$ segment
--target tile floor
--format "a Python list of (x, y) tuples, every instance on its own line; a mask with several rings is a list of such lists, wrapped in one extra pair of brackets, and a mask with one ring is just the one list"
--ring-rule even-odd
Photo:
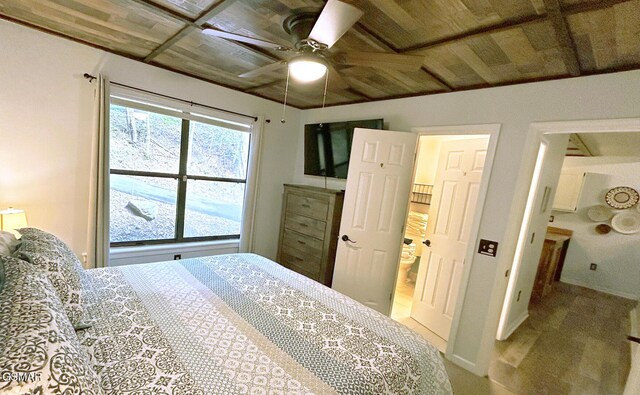
[(629, 313), (637, 302), (584, 288), (563, 283), (555, 283), (553, 292), (537, 305), (531, 305), (529, 311), (530, 316), (507, 341), (496, 342), (494, 358), (489, 371), (489, 378), (518, 394), (581, 394), (622, 394), (630, 366), (630, 349), (626, 337), (630, 329)]
[[(625, 338), (629, 330), (629, 313), (637, 302), (580, 287), (557, 282), (555, 288), (540, 304), (530, 306), (530, 316), (508, 340), (496, 343), (488, 377), (478, 377), (446, 360), (444, 362), (456, 394), (465, 395), (525, 395), (622, 394), (630, 365), (629, 345)], [(392, 313), (392, 317), (423, 336), (444, 353), (446, 342), (410, 317), (413, 284), (405, 282), (402, 274), (398, 280)]]
[(447, 342), (410, 317), (412, 301), (415, 283), (406, 281), (406, 273), (400, 272), (398, 276), (398, 280), (396, 284), (396, 289), (392, 311), (391, 318), (403, 324), (409, 328), (423, 336), (427, 340), (436, 346), (440, 351), (444, 353), (446, 349)]

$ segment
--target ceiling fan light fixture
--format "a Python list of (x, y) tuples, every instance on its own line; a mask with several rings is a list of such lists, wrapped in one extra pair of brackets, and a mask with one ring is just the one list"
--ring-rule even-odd
[(315, 81), (323, 77), (327, 71), (327, 66), (323, 60), (316, 56), (308, 56), (303, 55), (296, 58), (289, 62), (288, 66), (291, 77), (300, 82), (310, 82)]

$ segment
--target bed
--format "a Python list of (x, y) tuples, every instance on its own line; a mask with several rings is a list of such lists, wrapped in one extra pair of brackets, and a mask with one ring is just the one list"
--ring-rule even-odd
[(450, 394), (451, 386), (436, 348), (405, 327), (335, 291), (287, 269), (265, 258), (252, 254), (232, 254), (194, 259), (89, 270), (81, 274), (86, 299), (85, 323), (76, 328), (73, 341), (93, 371), (100, 388), (90, 393), (101, 394), (375, 394)]

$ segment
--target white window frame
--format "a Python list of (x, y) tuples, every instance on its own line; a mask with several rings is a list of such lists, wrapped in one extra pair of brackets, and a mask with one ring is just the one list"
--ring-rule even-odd
[[(110, 248), (110, 255), (115, 255), (121, 258), (125, 255), (133, 257), (137, 254), (148, 254), (149, 251), (170, 248), (176, 252), (197, 250), (199, 245), (204, 246), (203, 251), (211, 252), (217, 244), (227, 252), (230, 246), (236, 246), (237, 252), (250, 252), (253, 248), (253, 238), (260, 155), (262, 142), (261, 134), (264, 117), (252, 117), (216, 110), (193, 103), (188, 103), (145, 92), (119, 86), (111, 86), (108, 114), (112, 103), (139, 109), (223, 127), (234, 130), (250, 133), (250, 139), (241, 228), (239, 239), (231, 239), (175, 242), (171, 240), (164, 243), (136, 246), (115, 246)], [(110, 193), (109, 185), (104, 189)]]

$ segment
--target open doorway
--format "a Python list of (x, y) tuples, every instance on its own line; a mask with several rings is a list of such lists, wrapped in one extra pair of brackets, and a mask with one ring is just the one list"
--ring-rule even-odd
[(444, 352), (446, 348), (464, 272), (464, 264), (469, 247), (474, 244), (475, 238), (472, 232), (478, 200), (482, 193), (481, 188), (489, 143), (489, 135), (467, 134), (420, 135), (409, 208), (404, 230), (404, 241), (398, 269), (391, 317), (418, 332)]
[(637, 334), (637, 301), (640, 296), (640, 267), (636, 258), (640, 255), (640, 214), (636, 199), (640, 183), (640, 133), (631, 132), (583, 133), (568, 132), (544, 135), (539, 150), (502, 315), (493, 359), (489, 372), (490, 379), (517, 393), (597, 393), (622, 394), (630, 369), (634, 369), (630, 359), (634, 350), (626, 340), (628, 334)]

